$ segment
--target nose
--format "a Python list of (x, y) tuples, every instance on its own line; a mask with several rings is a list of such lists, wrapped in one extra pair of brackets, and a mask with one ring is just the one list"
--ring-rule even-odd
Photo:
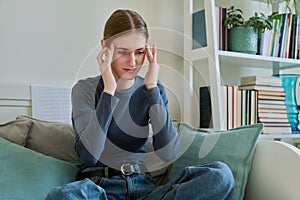
[(129, 63), (130, 67), (134, 67), (136, 64), (136, 57), (134, 52), (131, 52), (129, 56)]

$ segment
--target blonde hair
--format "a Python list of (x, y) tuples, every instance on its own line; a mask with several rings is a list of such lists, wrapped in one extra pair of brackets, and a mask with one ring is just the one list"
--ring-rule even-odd
[(111, 40), (130, 31), (136, 31), (140, 32), (144, 35), (147, 40), (149, 36), (147, 25), (143, 18), (136, 12), (131, 10), (124, 10), (120, 9), (113, 12), (106, 22), (104, 29), (103, 37), (107, 44), (109, 44)]

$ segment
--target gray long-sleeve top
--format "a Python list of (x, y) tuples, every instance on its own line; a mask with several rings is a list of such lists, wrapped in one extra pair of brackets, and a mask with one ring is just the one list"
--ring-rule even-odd
[[(104, 85), (101, 76), (79, 80), (73, 87), (72, 92), (72, 120), (75, 133), (75, 148), (81, 160), (85, 167), (96, 166), (107, 166), (119, 169), (122, 164), (132, 163), (145, 163), (145, 147), (148, 140), (151, 139), (155, 153), (160, 159), (166, 162), (172, 162), (175, 158), (179, 148), (178, 135), (172, 124), (168, 110), (168, 102), (165, 90), (162, 84), (158, 83), (157, 87), (147, 90), (144, 84), (144, 78), (137, 76), (134, 84), (130, 89), (122, 91), (116, 91), (114, 96), (103, 92)], [(149, 135), (149, 122), (151, 122), (153, 135)]]

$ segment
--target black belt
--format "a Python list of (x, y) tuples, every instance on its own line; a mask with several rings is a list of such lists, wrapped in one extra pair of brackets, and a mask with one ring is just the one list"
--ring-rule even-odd
[(130, 175), (136, 173), (141, 173), (146, 172), (146, 167), (145, 169), (144, 165), (136, 164), (122, 164), (119, 171), (113, 168), (107, 167), (93, 167), (85, 169), (78, 173), (76, 178), (77, 180), (81, 180), (85, 178), (89, 178), (97, 176), (106, 178), (110, 178), (114, 176), (121, 175)]

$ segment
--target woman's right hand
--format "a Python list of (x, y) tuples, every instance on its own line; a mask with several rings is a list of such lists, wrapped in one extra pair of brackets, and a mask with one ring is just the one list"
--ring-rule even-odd
[(104, 84), (104, 88), (103, 92), (105, 92), (109, 94), (114, 95), (117, 85), (116, 81), (112, 72), (111, 65), (114, 49), (112, 44), (111, 46), (113, 47), (109, 48), (105, 46), (99, 53), (97, 57), (97, 59)]

